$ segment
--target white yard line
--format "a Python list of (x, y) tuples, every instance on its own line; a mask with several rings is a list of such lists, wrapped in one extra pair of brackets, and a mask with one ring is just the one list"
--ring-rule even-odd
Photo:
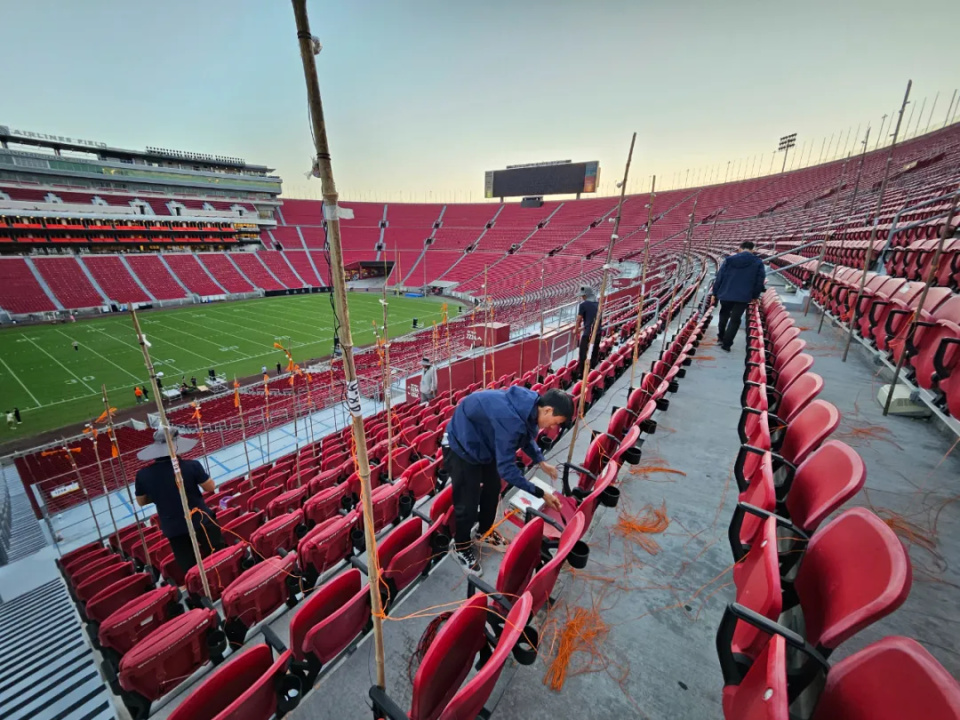
[(0, 357), (0, 363), (2, 363), (10, 374), (23, 388), (36, 404), (38, 409), (42, 406), (37, 399), (23, 382), (3, 359), (4, 358)]
[[(131, 373), (124, 368), (98, 352), (88, 345), (81, 342), (79, 344), (83, 347), (125, 373), (131, 377), (139, 383), (141, 382), (141, 378)], [(69, 340), (74, 340), (69, 336), (58, 329), (56, 331), (65, 337)]]
[(92, 393), (96, 393), (95, 390), (55, 357), (43, 348), (35, 341), (26, 335), (21, 335), (24, 337), (36, 347), (53, 360), (71, 375), (79, 382), (85, 386)]

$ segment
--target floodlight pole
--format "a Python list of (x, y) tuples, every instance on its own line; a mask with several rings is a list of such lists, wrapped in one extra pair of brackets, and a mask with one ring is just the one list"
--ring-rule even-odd
[(632, 136), (624, 173), (614, 226), (608, 245), (605, 262), (602, 275), (597, 314), (592, 327), (583, 366), (580, 370), (580, 378), (581, 389), (577, 404), (576, 416), (573, 420), (573, 429), (567, 457), (567, 463), (572, 463), (581, 419), (583, 414), (593, 348), (599, 333), (602, 322), (602, 314), (606, 297), (606, 292), (614, 248), (619, 236), (619, 230), (633, 152), (636, 139), (636, 131)]
[(154, 395), (154, 399), (158, 411), (160, 426), (164, 432), (167, 448), (180, 498), (181, 504), (204, 593), (207, 598), (212, 598), (202, 557), (197, 539), (174, 442), (157, 382), (156, 372), (149, 354), (147, 344), (142, 332), (136, 310), (131, 309), (130, 313)]
[(917, 310), (912, 313), (907, 333), (904, 338), (895, 369), (893, 378), (889, 387), (883, 411), (884, 416), (888, 415), (893, 396), (907, 353), (907, 349), (912, 343), (920, 317), (920, 313), (923, 307), (929, 290), (937, 275), (945, 241), (952, 224), (960, 199), (960, 193), (955, 193), (952, 206), (946, 222), (942, 227), (937, 247), (932, 261), (929, 267), (923, 290), (916, 306)]
[(380, 579), (371, 495), (370, 471), (357, 376), (353, 353), (353, 345), (344, 275), (337, 190), (334, 179), (315, 61), (314, 41), (310, 31), (305, 0), (292, 0), (309, 104), (312, 133), (316, 151), (316, 170), (322, 184), (324, 216), (327, 222), (332, 276), (338, 319), (340, 326), (344, 371), (347, 384), (347, 404), (350, 412), (357, 457), (357, 468), (361, 483), (361, 501), (363, 509), (363, 523), (370, 568), (369, 582), (376, 666), (376, 684), (381, 688), (385, 688), (384, 652)]
[[(872, 229), (867, 247), (863, 270), (859, 287), (852, 310), (845, 347), (842, 356), (842, 362), (846, 362), (855, 327), (859, 316), (859, 307), (867, 276), (871, 266), (873, 257), (873, 246), (877, 236), (879, 220), (879, 216), (884, 198), (894, 153), (902, 121), (912, 85), (912, 80), (908, 80), (904, 97), (897, 118), (896, 126), (886, 160), (883, 177), (878, 195), (877, 203), (872, 220)], [(891, 235), (895, 232), (892, 226), (890, 230)]]
[(639, 338), (641, 330), (645, 300), (647, 274), (649, 261), (650, 233), (652, 220), (653, 204), (655, 198), (656, 176), (653, 175), (651, 184), (650, 199), (647, 207), (648, 211), (647, 222), (645, 230), (642, 276), (638, 310), (634, 338), (631, 368), (631, 374), (629, 388), (633, 387), (636, 365), (639, 353)]

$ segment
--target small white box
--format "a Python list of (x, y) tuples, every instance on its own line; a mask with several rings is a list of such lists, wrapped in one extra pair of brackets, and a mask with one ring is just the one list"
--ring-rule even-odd
[[(544, 504), (544, 500), (522, 490), (520, 490), (510, 497), (510, 504), (523, 513), (528, 507), (539, 511)], [(530, 481), (536, 486), (540, 488), (546, 493), (554, 493), (554, 488), (547, 482), (535, 476)]]

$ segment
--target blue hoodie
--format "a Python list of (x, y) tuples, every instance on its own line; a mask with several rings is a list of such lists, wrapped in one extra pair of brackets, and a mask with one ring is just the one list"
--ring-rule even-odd
[(764, 289), (765, 273), (763, 262), (760, 258), (749, 251), (743, 251), (728, 257), (724, 260), (716, 276), (713, 288), (713, 293), (720, 302), (749, 302), (760, 297)]
[(485, 390), (472, 393), (459, 403), (446, 429), (450, 448), (468, 463), (480, 465), (495, 462), (501, 478), (508, 483), (539, 497), (543, 492), (526, 479), (516, 464), (516, 451), (521, 448), (535, 463), (543, 462), (543, 456), (534, 441), (538, 431), (538, 393), (519, 386), (513, 386), (505, 390)]

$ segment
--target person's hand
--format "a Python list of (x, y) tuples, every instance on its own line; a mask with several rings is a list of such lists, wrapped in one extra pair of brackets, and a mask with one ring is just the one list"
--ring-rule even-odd
[(557, 467), (544, 461), (539, 464), (539, 466), (547, 475), (551, 480), (556, 480), (558, 477), (558, 472)]
[(559, 499), (556, 494), (552, 493), (545, 493), (543, 499), (546, 506), (552, 509), (557, 511), (561, 510), (561, 503)]

